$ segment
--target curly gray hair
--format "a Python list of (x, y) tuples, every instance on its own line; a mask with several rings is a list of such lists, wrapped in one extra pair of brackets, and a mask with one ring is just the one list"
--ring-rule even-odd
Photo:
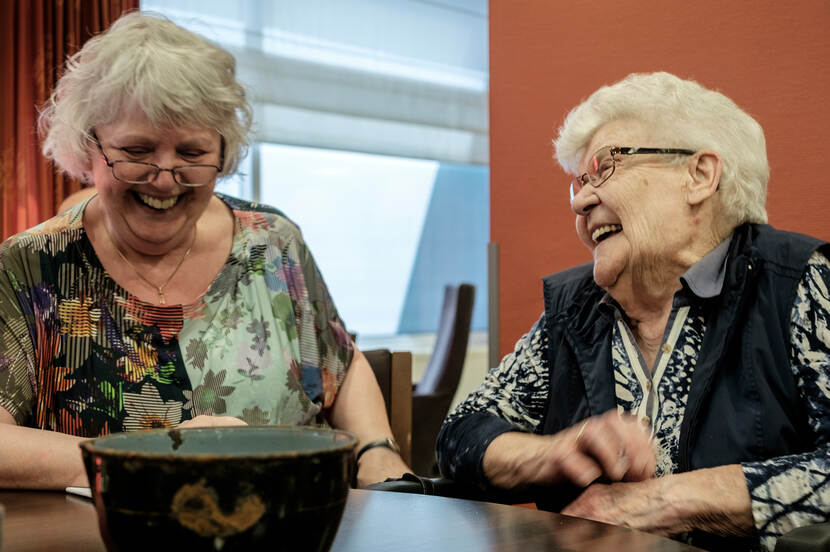
[(231, 54), (217, 45), (175, 24), (162, 16), (135, 12), (122, 16), (105, 32), (87, 41), (81, 50), (67, 60), (65, 71), (39, 116), (39, 132), (44, 137), (43, 154), (55, 161), (61, 170), (77, 178), (84, 178), (89, 169), (93, 130), (96, 126), (111, 123), (127, 108), (138, 108), (156, 126), (189, 126), (215, 129), (223, 139), (223, 165), (220, 177), (235, 172), (247, 149), (252, 113), (244, 88), (236, 79), (236, 62)]
[(676, 147), (698, 150), (711, 149), (721, 156), (723, 165), (719, 188), (723, 212), (731, 228), (745, 222), (764, 223), (768, 220), (765, 205), (769, 171), (764, 134), (760, 124), (723, 94), (705, 88), (692, 80), (684, 80), (665, 72), (647, 74), (632, 74), (617, 83), (600, 88), (567, 115), (554, 144), (559, 163), (569, 174), (576, 174), (579, 162), (593, 136), (602, 126), (617, 119), (630, 118), (647, 124), (661, 143), (641, 146)]

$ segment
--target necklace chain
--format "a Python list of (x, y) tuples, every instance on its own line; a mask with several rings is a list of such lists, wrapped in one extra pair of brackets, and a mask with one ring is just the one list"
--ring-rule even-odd
[(185, 252), (174, 269), (164, 283), (160, 285), (155, 284), (142, 275), (134, 265), (127, 259), (113, 239), (107, 227), (106, 223), (103, 223), (105, 231), (119, 257), (131, 268), (140, 279), (150, 286), (155, 289), (159, 296), (159, 304), (166, 305), (164, 293), (164, 288), (169, 284), (180, 268), (190, 253), (196, 240), (196, 231), (194, 227), (194, 235), (190, 245)]

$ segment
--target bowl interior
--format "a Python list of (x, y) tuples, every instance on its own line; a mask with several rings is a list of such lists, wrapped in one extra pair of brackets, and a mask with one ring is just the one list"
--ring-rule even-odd
[(205, 456), (295, 456), (350, 449), (356, 445), (356, 438), (348, 433), (334, 430), (303, 427), (222, 427), (144, 431), (113, 434), (86, 442), (82, 446), (94, 454), (121, 455), (169, 455), (194, 457)]

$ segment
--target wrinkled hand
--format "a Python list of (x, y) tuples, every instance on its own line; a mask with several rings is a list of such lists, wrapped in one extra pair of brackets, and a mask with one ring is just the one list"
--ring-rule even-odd
[(219, 416), (199, 415), (194, 418), (181, 423), (178, 427), (181, 428), (217, 427), (236, 426), (243, 426), (247, 425), (243, 420), (229, 416)]
[(665, 476), (660, 478), (637, 482), (605, 484), (596, 483), (587, 488), (579, 497), (561, 511), (562, 514), (585, 518), (616, 525), (625, 526), (665, 536), (671, 536), (695, 529), (723, 535), (749, 535), (755, 532), (749, 495), (740, 465), (728, 465)]
[(543, 436), (513, 433), (506, 433), (496, 438), (485, 453), (483, 464), (485, 473), (492, 484), (506, 488), (513, 488), (531, 484), (551, 484), (569, 482), (585, 487), (600, 477), (613, 481), (639, 481), (654, 477), (656, 462), (656, 457), (648, 435), (629, 415), (620, 416), (615, 409), (598, 416), (592, 417), (552, 436)]
[(661, 480), (655, 479), (639, 482), (605, 484), (595, 483), (591, 485), (575, 500), (560, 512), (563, 514), (646, 531), (665, 536), (672, 536), (691, 529), (689, 521), (680, 518), (677, 508), (667, 502), (666, 497), (659, 487)]

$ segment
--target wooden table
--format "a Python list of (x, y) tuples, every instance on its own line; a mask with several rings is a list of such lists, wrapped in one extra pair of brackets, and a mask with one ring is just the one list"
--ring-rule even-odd
[[(375, 491), (352, 490), (332, 550), (336, 552), (409, 551), (428, 552), (545, 551), (674, 552), (700, 550), (693, 547), (645, 533), (566, 516), (519, 507), (438, 497)], [(0, 491), (0, 503), (6, 508), (1, 552), (103, 552), (105, 548), (99, 535), (95, 510), (91, 501), (57, 492), (15, 491)]]

